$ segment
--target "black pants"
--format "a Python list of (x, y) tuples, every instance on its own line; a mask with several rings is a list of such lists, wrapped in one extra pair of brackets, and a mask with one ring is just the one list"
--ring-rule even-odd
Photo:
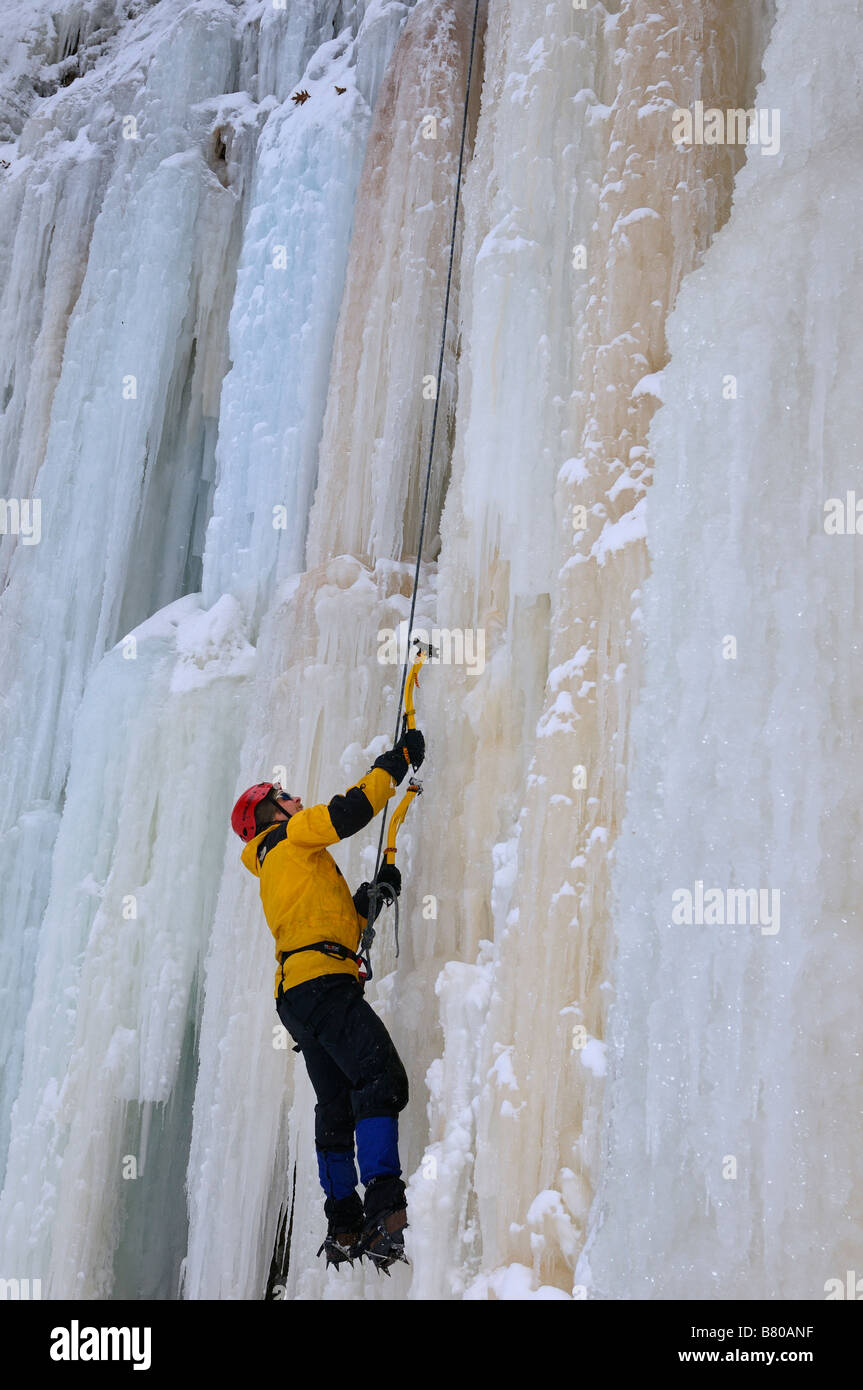
[(353, 1149), (356, 1122), (376, 1116), (395, 1117), (409, 1103), (408, 1076), (386, 1028), (365, 999), (360, 983), (346, 974), (326, 974), (279, 993), (277, 1009), (281, 1021), (302, 1052), (317, 1100), (315, 1112), (315, 1137), (317, 1150)]

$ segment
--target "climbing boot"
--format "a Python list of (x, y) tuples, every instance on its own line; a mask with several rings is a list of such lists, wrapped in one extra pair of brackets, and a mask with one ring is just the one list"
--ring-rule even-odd
[(325, 1212), (328, 1218), (328, 1228), (327, 1235), (317, 1254), (325, 1253), (326, 1266), (338, 1268), (346, 1261), (351, 1262), (361, 1253), (359, 1247), (364, 1221), (364, 1209), (358, 1194), (354, 1192), (347, 1197), (339, 1200), (328, 1199), (325, 1205)]
[(359, 1253), (380, 1271), (389, 1275), (391, 1265), (397, 1261), (408, 1263), (404, 1249), (404, 1231), (407, 1226), (407, 1220), (404, 1184), (398, 1178), (384, 1177), (372, 1181), (366, 1188), (364, 1205), (365, 1219), (359, 1242)]

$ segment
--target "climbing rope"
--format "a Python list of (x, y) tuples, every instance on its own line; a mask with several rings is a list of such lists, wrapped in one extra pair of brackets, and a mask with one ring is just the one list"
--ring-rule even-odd
[[(442, 328), (439, 354), (433, 415), (417, 554), (408, 627), (408, 637), (413, 628), (425, 529), (442, 378), (449, 310), (462, 179), (479, 11), (479, 0), (475, 1), (456, 182)], [(398, 741), (402, 724), (402, 708), (407, 677), (411, 660), (409, 652), (403, 667), (393, 743)], [(375, 878), (379, 868), (387, 820), (386, 807), (382, 820), (375, 870)], [(370, 890), (371, 903), (374, 897), (381, 889), (374, 887)], [(396, 901), (393, 893), (391, 900)]]

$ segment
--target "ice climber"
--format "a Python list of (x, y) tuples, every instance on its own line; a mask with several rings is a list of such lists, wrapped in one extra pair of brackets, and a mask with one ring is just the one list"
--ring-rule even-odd
[[(244, 791), (230, 817), (233, 829), (247, 843), (241, 857), (246, 868), (259, 879), (263, 909), (277, 948), (276, 1005), (279, 1018), (302, 1054), (316, 1095), (315, 1140), (328, 1229), (323, 1246), (328, 1266), (364, 1255), (382, 1270), (404, 1255), (406, 1201), (398, 1150), (398, 1114), (409, 1102), (406, 1072), (386, 1028), (365, 999), (357, 951), (369, 915), (369, 884), (364, 882), (352, 896), (339, 867), (325, 848), (359, 832), (380, 812), (411, 765), (418, 769), (425, 756), (424, 738), (419, 730), (406, 729), (397, 745), (377, 758), (362, 780), (325, 804), (304, 808), (301, 797), (288, 794), (277, 784), (263, 782)], [(383, 863), (374, 881), (389, 884), (398, 896), (401, 886), (399, 869)], [(364, 1201), (356, 1190), (355, 1144)]]

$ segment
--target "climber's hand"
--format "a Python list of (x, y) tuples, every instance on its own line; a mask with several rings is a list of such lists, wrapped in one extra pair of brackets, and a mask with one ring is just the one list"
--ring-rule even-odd
[(413, 768), (418, 769), (424, 760), (425, 754), (425, 742), (422, 733), (417, 729), (406, 729), (399, 744), (404, 750)]
[(400, 895), (401, 889), (401, 875), (399, 869), (394, 865), (385, 863), (380, 866), (376, 876), (376, 883), (387, 884), (392, 887), (397, 898)]
[(373, 768), (382, 768), (393, 778), (397, 785), (402, 782), (408, 770), (408, 764), (404, 748), (400, 742), (391, 749), (380, 755), (373, 763)]

